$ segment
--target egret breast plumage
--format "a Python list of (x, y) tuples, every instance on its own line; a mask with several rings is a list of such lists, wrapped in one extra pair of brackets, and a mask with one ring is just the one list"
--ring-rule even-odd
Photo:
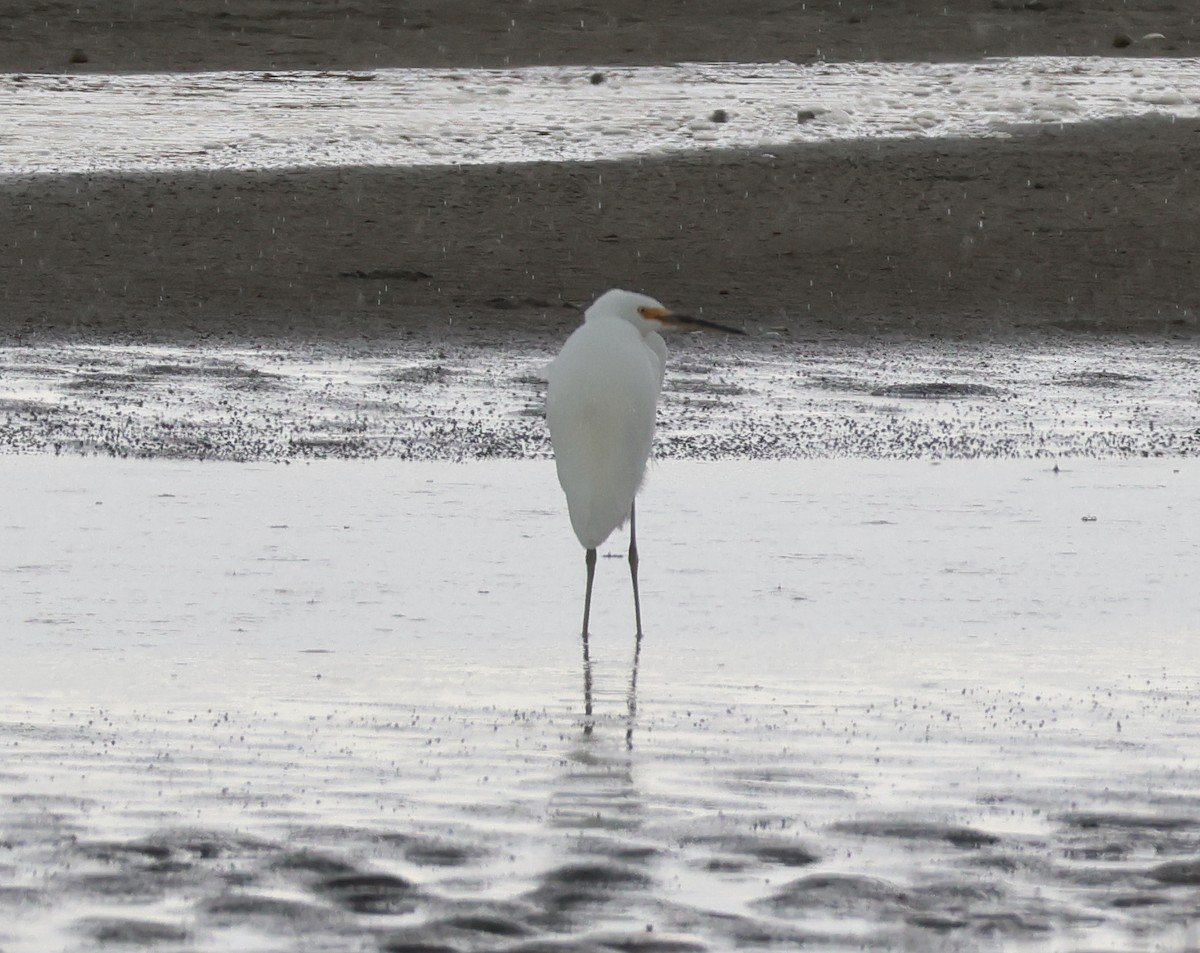
[(739, 330), (671, 312), (655, 299), (629, 291), (612, 290), (599, 297), (585, 313), (584, 323), (572, 333), (548, 369), (547, 415), (559, 481), (566, 495), (572, 528), (586, 552), (587, 578), (582, 636), (587, 637), (596, 550), (627, 518), (630, 523), (630, 563), (638, 638), (642, 635), (638, 582), (634, 501), (642, 482), (653, 442), (657, 404), (664, 377), (667, 349), (659, 330), (669, 328), (710, 328), (741, 334)]
[(643, 479), (654, 436), (656, 408), (665, 370), (666, 344), (654, 330), (644, 333), (626, 320), (592, 316), (572, 334), (549, 370), (547, 413), (559, 479), (567, 499), (572, 527), (585, 550), (595, 548), (628, 519), (631, 505)]

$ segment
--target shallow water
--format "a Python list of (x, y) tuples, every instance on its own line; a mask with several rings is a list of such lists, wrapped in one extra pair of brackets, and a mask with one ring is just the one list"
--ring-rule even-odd
[(1153, 114), (1193, 118), (1200, 116), (1200, 66), (1195, 59), (1029, 57), (968, 63), (708, 64), (644, 67), (542, 67), (506, 70), (382, 70), (363, 72), (36, 75), (0, 74), (5, 106), (0, 113), (0, 174), (276, 168), (353, 165), (471, 164), (604, 159), (712, 148), (769, 148), (799, 142), (870, 138), (1001, 135), (1013, 124), (1082, 122)]
[[(667, 461), (655, 466), (638, 508), (646, 634), (636, 665), (624, 559), (600, 559), (589, 670), (577, 634), (582, 567), (548, 460), (447, 463), (324, 461), (291, 465), (108, 460), (34, 455), (1, 458), (0, 628), (6, 664), (0, 667), (0, 842), (0, 947), (15, 951), (130, 947), (208, 950), (650, 949), (1186, 950), (1200, 943), (1195, 897), (1200, 855), (1198, 647), (1200, 469), (1194, 459), (1042, 461)], [(622, 556), (619, 533), (601, 555)]]

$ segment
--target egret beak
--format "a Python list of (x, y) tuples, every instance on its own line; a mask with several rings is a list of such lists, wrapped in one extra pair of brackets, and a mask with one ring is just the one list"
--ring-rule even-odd
[(642, 316), (647, 319), (657, 321), (666, 327), (687, 331), (716, 330), (731, 334), (745, 335), (743, 330), (683, 314), (676, 313), (665, 309), (648, 309), (641, 309)]
[(715, 330), (730, 334), (745, 335), (745, 330), (690, 316), (671, 312), (661, 318), (667, 325), (686, 331)]

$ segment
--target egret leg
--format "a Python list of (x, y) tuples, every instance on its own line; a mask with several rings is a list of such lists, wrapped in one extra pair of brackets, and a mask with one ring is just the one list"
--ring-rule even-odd
[(585, 638), (583, 645), (584, 700), (584, 710), (583, 733), (585, 737), (589, 737), (593, 734), (594, 726), (593, 693), (593, 682), (592, 667), (589, 659), (587, 642)]
[(627, 713), (626, 744), (628, 750), (632, 750), (634, 730), (637, 716), (637, 688), (641, 646), (642, 639), (638, 638), (635, 642), (635, 649), (627, 698)]
[(586, 550), (585, 560), (586, 566), (586, 577), (585, 600), (582, 630), (582, 637), (584, 642), (585, 660), (587, 649), (588, 631), (594, 574), (597, 556), (595, 547)]
[(636, 627), (636, 636), (639, 641), (642, 637), (642, 627), (638, 579), (638, 570), (639, 560), (636, 542), (635, 502), (631, 504), (630, 521), (630, 543), (628, 557), (631, 575), (635, 611)]

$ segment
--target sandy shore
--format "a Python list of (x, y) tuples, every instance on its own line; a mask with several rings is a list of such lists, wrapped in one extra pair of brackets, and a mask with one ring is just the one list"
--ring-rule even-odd
[(141, 339), (393, 336), (557, 335), (578, 320), (577, 307), (611, 284), (644, 289), (667, 301), (755, 328), (785, 327), (797, 335), (826, 329), (981, 335), (1047, 328), (1195, 333), (1194, 280), (1200, 237), (1191, 219), (1200, 186), (1188, 154), (1200, 140), (1200, 124), (1159, 121), (1027, 131), (1009, 140), (872, 142), (794, 148), (775, 155), (717, 154), (628, 162), (433, 169), (337, 169), (280, 173), (41, 178), (0, 188), (0, 220), (11, 223), (0, 246), (1, 332), (5, 340), (85, 335)]
[(809, 0), (803, 3), (774, 0), (692, 0), (651, 6), (637, 0), (535, 0), (513, 4), (460, 0), (397, 4), (392, 0), (340, 0), (335, 4), (316, 4), (302, 0), (190, 0), (185, 5), (167, 0), (104, 0), (83, 5), (73, 0), (14, 0), (0, 14), (0, 71), (167, 71), (225, 69), (289, 69), (556, 64), (649, 64), (678, 61), (951, 60), (1010, 55), (1195, 55), (1200, 48), (1200, 25), (1190, 4), (1166, 0), (976, 0), (951, 4), (940, 0)]
[[(1200, 200), (1194, 157), (1200, 122), (1149, 121), (1018, 130), (1010, 140), (872, 142), (799, 147), (769, 155), (717, 153), (628, 162), (427, 169), (337, 169), (282, 173), (46, 177), (0, 185), (0, 341), (96, 336), (115, 339), (282, 338), (560, 336), (595, 293), (618, 284), (754, 329), (783, 328), (798, 336), (833, 330), (979, 336), (1048, 329), (1195, 334), (1194, 279), (1200, 244), (1192, 213)], [(1168, 3), (1068, 2), (993, 3), (983, 12), (947, 12), (940, 2), (791, 4), (690, 2), (651, 16), (633, 3), (521, 5), (519, 18), (478, 3), (442, 3), (401, 16), (382, 2), (343, 3), (335, 16), (300, 3), (212, 2), (169, 3), (105, 4), (74, 14), (66, 3), (42, 2), (0, 17), (0, 69), (93, 70), (387, 66), (561, 62), (660, 62), (678, 59), (876, 58), (945, 59), (1016, 53), (1192, 54), (1200, 25)], [(1166, 36), (1115, 50), (1113, 36)], [(82, 50), (88, 62), (67, 66), (72, 49)]]

